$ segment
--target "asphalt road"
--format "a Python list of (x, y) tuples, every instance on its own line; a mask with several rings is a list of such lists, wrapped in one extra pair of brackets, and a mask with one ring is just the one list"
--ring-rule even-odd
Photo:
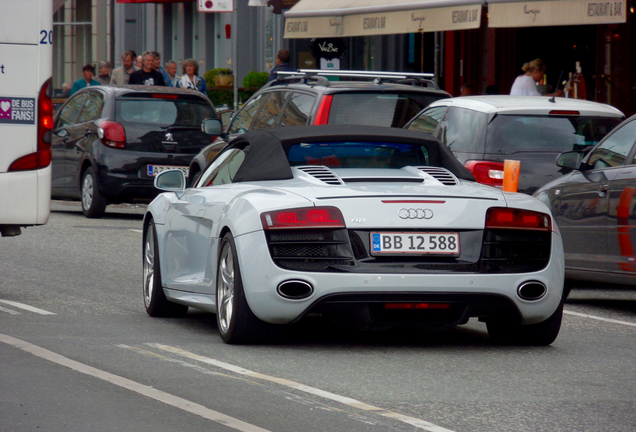
[(78, 203), (54, 202), (49, 224), (24, 230), (22, 236), (0, 239), (0, 431), (276, 431), (456, 431), (492, 432), (507, 431), (636, 431), (636, 289), (601, 287), (574, 289), (566, 306), (562, 331), (552, 347), (497, 347), (489, 341), (484, 324), (474, 321), (448, 332), (368, 332), (322, 326), (320, 322), (308, 322), (289, 329), (277, 344), (254, 346), (227, 346), (220, 341), (214, 315), (191, 310), (185, 319), (154, 319), (145, 314), (141, 293), (141, 230), (143, 206), (110, 206), (102, 220), (84, 219)]

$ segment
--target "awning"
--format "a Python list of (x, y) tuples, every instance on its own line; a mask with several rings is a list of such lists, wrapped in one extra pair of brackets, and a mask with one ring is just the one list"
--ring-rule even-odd
[(499, 0), (488, 0), (488, 26), (494, 28), (574, 25), (626, 23), (627, 5), (626, 0), (614, 0), (610, 1), (596, 0), (544, 0), (527, 2), (521, 1)]
[(285, 38), (345, 37), (459, 30), (480, 28), (483, 0), (348, 0), (344, 6), (342, 0), (301, 0), (295, 6), (285, 13)]

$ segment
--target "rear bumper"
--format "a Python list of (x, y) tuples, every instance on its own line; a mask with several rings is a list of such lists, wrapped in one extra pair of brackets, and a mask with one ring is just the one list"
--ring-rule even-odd
[[(454, 273), (436, 274), (423, 271), (419, 274), (377, 274), (304, 272), (285, 270), (275, 265), (271, 258), (263, 231), (259, 231), (236, 237), (236, 242), (246, 297), (252, 311), (261, 319), (267, 322), (285, 324), (297, 320), (316, 307), (333, 299), (344, 299), (356, 302), (404, 301), (398, 298), (409, 297), (423, 301), (432, 300), (453, 303), (463, 303), (473, 312), (469, 315), (490, 318), (509, 318), (525, 324), (541, 322), (552, 315), (561, 302), (564, 276), (564, 264), (562, 240), (558, 234), (552, 233), (550, 263), (543, 269), (537, 272), (484, 274), (468, 273)], [(280, 283), (289, 280), (302, 280), (312, 285), (313, 291), (310, 296), (301, 300), (283, 298), (275, 290)], [(546, 285), (548, 291), (541, 299), (532, 301), (523, 300), (517, 294), (517, 289), (523, 282), (536, 281)], [(491, 308), (485, 312), (488, 298), (497, 298), (491, 304)]]
[(45, 224), (48, 220), (50, 212), (51, 192), (51, 165), (40, 170), (5, 173), (0, 173), (0, 225), (9, 225), (28, 226)]

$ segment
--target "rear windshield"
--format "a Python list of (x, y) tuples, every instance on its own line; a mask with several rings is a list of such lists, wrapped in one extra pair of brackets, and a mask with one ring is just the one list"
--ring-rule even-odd
[(303, 143), (294, 145), (289, 148), (288, 155), (290, 166), (314, 165), (322, 165), (332, 168), (401, 168), (405, 166), (427, 166), (429, 159), (428, 149), (422, 145), (403, 143), (369, 142), (329, 142), (327, 143)]
[(124, 124), (137, 125), (146, 124), (150, 126), (159, 126), (164, 128), (177, 127), (183, 127), (200, 128), (204, 119), (216, 117), (213, 109), (209, 104), (191, 101), (164, 99), (150, 99), (136, 100), (133, 99), (129, 100), (116, 100), (116, 121)]
[(442, 95), (419, 93), (402, 93), (357, 92), (353, 93), (337, 93), (333, 95), (328, 124), (343, 124), (370, 125), (401, 128), (412, 118), (424, 108), (434, 101), (446, 97)]
[(526, 116), (498, 115), (490, 124), (487, 131), (487, 153), (504, 153), (508, 154), (517, 152), (530, 151), (562, 152), (583, 149), (596, 144), (608, 133), (621, 122), (621, 118), (613, 118), (586, 116), (569, 116), (565, 117), (551, 116)]

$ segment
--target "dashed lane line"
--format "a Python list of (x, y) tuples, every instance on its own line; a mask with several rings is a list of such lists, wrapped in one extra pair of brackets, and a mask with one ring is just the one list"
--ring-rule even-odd
[(271, 432), (267, 430), (226, 415), (190, 401), (133, 381), (95, 368), (70, 359), (43, 348), (7, 335), (0, 334), (0, 342), (10, 345), (49, 361), (79, 372), (102, 380), (179, 409), (242, 432)]
[(616, 320), (597, 316), (586, 314), (575, 312), (564, 310), (564, 314), (567, 314), (580, 317), (592, 319), (622, 325), (636, 327), (636, 323), (632, 323), (624, 321)]
[(0, 307), (0, 311), (14, 315), (16, 315), (20, 314), (20, 312), (12, 310), (13, 309), (9, 309), (1, 307)]
[(187, 358), (224, 369), (245, 376), (275, 383), (317, 396), (344, 404), (348, 406), (366, 411), (371, 411), (382, 416), (403, 422), (429, 432), (454, 432), (450, 430), (421, 419), (411, 417), (373, 406), (357, 400), (312, 387), (285, 379), (271, 376), (248, 370), (238, 366), (223, 362), (174, 347), (156, 343), (148, 343), (145, 345), (159, 349)]
[(55, 315), (57, 314), (51, 312), (21, 303), (7, 300), (4, 300), (0, 299), (0, 303), (2, 303), (13, 306), (17, 308), (43, 315)]

